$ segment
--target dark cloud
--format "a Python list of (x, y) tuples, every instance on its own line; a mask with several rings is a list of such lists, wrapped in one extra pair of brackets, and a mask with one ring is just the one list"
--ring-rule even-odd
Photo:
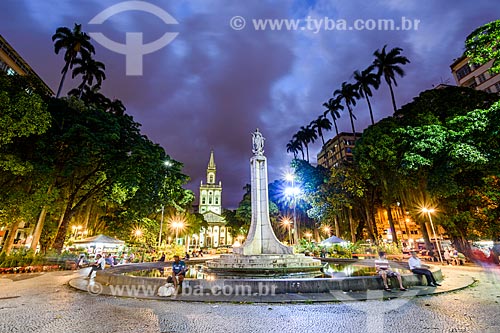
[[(374, 1), (237, 1), (223, 0), (211, 1), (197, 0), (177, 2), (171, 1), (149, 1), (168, 11), (180, 24), (167, 26), (153, 15), (139, 12), (121, 13), (101, 26), (91, 26), (86, 23), (102, 10), (121, 1), (82, 0), (78, 1), (4, 1), (0, 17), (3, 24), (1, 33), (53, 89), (57, 88), (63, 63), (62, 56), (55, 56), (50, 38), (58, 26), (72, 27), (75, 22), (83, 23), (86, 31), (100, 31), (117, 42), (125, 42), (125, 32), (143, 32), (145, 42), (153, 41), (167, 31), (179, 32), (178, 38), (159, 51), (144, 56), (143, 77), (125, 76), (125, 57), (96, 44), (96, 58), (106, 64), (107, 79), (102, 90), (108, 97), (121, 99), (149, 138), (162, 145), (171, 156), (185, 164), (185, 172), (193, 179), (189, 186), (196, 194), (200, 180), (204, 179), (210, 149), (214, 149), (219, 178), (223, 183), (223, 205), (234, 208), (242, 197), (242, 187), (249, 182), (249, 159), (251, 155), (251, 132), (258, 127), (264, 133), (271, 181), (279, 177), (291, 159), (286, 153), (286, 145), (298, 128), (308, 124), (324, 111), (322, 105), (343, 82), (352, 80), (352, 71), (363, 69), (371, 63), (373, 51), (388, 43), (389, 47), (402, 47), (411, 64), (405, 66), (406, 76), (399, 79), (396, 94), (398, 105), (405, 104), (421, 91), (443, 82), (454, 83), (448, 66), (462, 54), (464, 38), (476, 27), (498, 18), (500, 11), (497, 4), (490, 0), (465, 1), (408, 1), (396, 0)], [(420, 21), (418, 30), (402, 31), (307, 31), (254, 31), (251, 19), (277, 18), (282, 19), (302, 19), (308, 18), (344, 20), (392, 18), (397, 22), (403, 17)], [(392, 114), (388, 89), (384, 85), (375, 94), (373, 101), (376, 120)], [(355, 110), (357, 130), (361, 131), (370, 123), (365, 100), (360, 100)], [(240, 31), (231, 30), (228, 20), (238, 14), (247, 20), (247, 27)], [(349, 117), (345, 114), (339, 122), (339, 130), (350, 131)], [(317, 142), (310, 149), (312, 163), (321, 146)], [(69, 89), (76, 84), (69, 81), (65, 87)]]

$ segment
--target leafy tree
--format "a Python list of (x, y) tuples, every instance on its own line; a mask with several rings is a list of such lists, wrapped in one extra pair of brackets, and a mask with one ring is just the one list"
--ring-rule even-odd
[(396, 103), (394, 95), (393, 85), (397, 87), (396, 74), (402, 77), (406, 74), (400, 65), (404, 65), (411, 62), (406, 57), (401, 55), (402, 48), (397, 47), (392, 49), (387, 53), (386, 50), (387, 45), (383, 46), (382, 50), (376, 50), (374, 53), (375, 58), (373, 62), (373, 65), (377, 71), (377, 75), (381, 78), (383, 76), (390, 90), (393, 106), (395, 113), (397, 110)]
[(43, 134), (50, 127), (51, 117), (42, 96), (33, 91), (32, 79), (28, 77), (13, 76), (9, 76), (2, 72), (0, 75), (0, 169), (15, 174), (25, 174), (30, 171), (33, 167), (30, 162), (20, 156), (16, 148), (16, 144), (23, 138), (30, 140), (37, 135)]
[(465, 46), (466, 50), (465, 51), (466, 56), (469, 57), (472, 63), (482, 65), (489, 61), (493, 60), (492, 66), (489, 71), (492, 73), (500, 73), (500, 20), (496, 20), (479, 27), (466, 37)]

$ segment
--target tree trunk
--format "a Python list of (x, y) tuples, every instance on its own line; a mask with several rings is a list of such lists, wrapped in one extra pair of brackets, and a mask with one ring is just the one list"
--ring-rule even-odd
[(398, 111), (397, 110), (395, 98), (393, 90), (392, 84), (388, 83), (391, 95), (392, 102), (393, 104), (394, 112)]
[(396, 232), (392, 215), (392, 211), (390, 205), (388, 205), (386, 209), (387, 211), (389, 224), (390, 226), (392, 238), (392, 242), (395, 242), (398, 247), (399, 247), (398, 239), (397, 236)]
[(32, 235), (32, 239), (30, 247), (30, 249), (36, 252), (37, 247), (40, 239), (44, 224), (46, 218), (47, 208), (46, 206), (43, 206), (41, 211), (35, 228)]
[(69, 62), (71, 61), (68, 61), (65, 66), (63, 70), (62, 76), (58, 89), (56, 96), (56, 98), (59, 98), (65, 79), (67, 73), (69, 68)]
[(423, 235), (424, 241), (428, 250), (431, 249), (437, 250), (438, 249), (434, 249), (434, 247), (430, 240), (428, 231), (426, 225), (426, 223), (424, 219), (418, 219), (419, 224)]
[(9, 230), (9, 232), (5, 241), (1, 252), (7, 254), (7, 256), (11, 252), (18, 229), (21, 222), (21, 220), (20, 219), (16, 219), (12, 224)]
[(335, 235), (340, 238), (340, 229), (338, 220), (338, 216), (336, 214), (334, 217), (335, 231)]
[[(333, 115), (332, 114), (333, 121), (334, 119), (334, 124), (336, 133), (336, 137), (339, 138), (339, 133), (337, 124), (335, 119)], [(342, 155), (342, 150), (340, 146), (341, 146), (340, 144), (338, 145), (339, 149), (340, 156), (340, 160), (341, 162), (343, 158)], [(338, 235), (337, 237), (339, 237)]]
[(71, 208), (71, 204), (69, 202), (63, 214), (61, 222), (59, 226), (57, 234), (55, 239), (52, 245), (52, 248), (56, 250), (59, 253), (61, 253), (64, 246), (65, 239), (66, 239), (67, 232), (70, 222), (71, 219), (74, 213)]
[(354, 141), (356, 142), (356, 135), (354, 123), (352, 110), (350, 106), (346, 103), (349, 112), (351, 125), (354, 137)]
[(351, 208), (347, 208), (348, 210), (348, 216), (350, 228), (351, 235), (351, 239), (352, 243), (355, 243), (356, 241), (356, 233), (355, 235), (356, 230), (352, 216), (352, 212)]
[(368, 96), (365, 91), (365, 95), (366, 99), (369, 109), (371, 121), (372, 125), (374, 125), (374, 120), (371, 104)]

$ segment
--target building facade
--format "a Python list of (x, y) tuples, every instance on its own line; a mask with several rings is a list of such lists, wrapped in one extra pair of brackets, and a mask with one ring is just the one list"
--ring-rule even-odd
[(38, 79), (45, 88), (50, 95), (54, 95), (54, 92), (50, 88), (36, 73), (29, 65), (15, 50), (4, 38), (0, 33), (0, 70), (10, 75), (18, 74), (19, 75), (30, 75)]
[(481, 66), (469, 63), (469, 58), (462, 56), (454, 61), (452, 65), (450, 65), (451, 71), (458, 86), (465, 87), (469, 87), (474, 89), (492, 93), (500, 93), (500, 74), (491, 74), (488, 70), (492, 67), (493, 60), (492, 60)]
[(228, 229), (226, 226), (227, 223), (225, 219), (222, 215), (222, 184), (220, 180), (217, 184), (216, 177), (217, 171), (214, 159), (214, 153), (212, 149), (206, 173), (206, 184), (202, 180), (200, 184), (199, 205), (198, 210), (208, 224), (208, 227), (201, 230), (199, 237), (199, 247), (212, 247), (214, 248), (232, 244), (232, 238)]
[[(15, 50), (5, 39), (0, 33), (0, 70), (10, 75), (30, 75), (38, 79), (40, 83), (44, 86), (46, 90), (50, 95), (54, 94), (53, 92), (28, 64)], [(34, 226), (32, 221), (31, 223), (23, 221), (19, 225), (15, 233), (13, 248), (19, 248), (29, 246), (31, 242), (31, 236)], [(8, 238), (10, 230), (6, 227), (0, 225), (0, 247), (3, 246), (4, 241)]]
[(353, 133), (342, 132), (333, 138), (327, 141), (320, 151), (317, 156), (317, 164), (329, 169), (333, 167), (337, 167), (341, 162), (352, 162), (353, 158), (352, 150), (354, 149), (356, 139), (360, 138), (362, 134), (360, 133), (353, 134)]

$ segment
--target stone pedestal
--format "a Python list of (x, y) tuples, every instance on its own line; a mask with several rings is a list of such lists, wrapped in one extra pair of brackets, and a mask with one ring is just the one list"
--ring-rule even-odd
[(286, 275), (290, 273), (311, 272), (320, 272), (321, 262), (312, 258), (293, 254), (293, 248), (282, 244), (276, 237), (272, 228), (269, 216), (268, 181), (267, 172), (267, 161), (263, 153), (264, 139), (258, 129), (253, 134), (253, 150), (254, 156), (250, 159), (251, 171), (251, 201), (252, 217), (251, 224), (247, 238), (242, 246), (233, 248), (233, 254), (223, 255), (219, 258), (207, 262), (208, 269), (215, 272), (228, 273), (234, 273), (248, 276), (280, 274)]
[(265, 156), (261, 155), (255, 155), (250, 159), (251, 171), (251, 187), (252, 219), (250, 229), (246, 240), (242, 246), (233, 248), (233, 253), (245, 255), (272, 254), (293, 254), (293, 248), (282, 244), (276, 237), (272, 228), (269, 217), (268, 181), (267, 174), (267, 161)]

